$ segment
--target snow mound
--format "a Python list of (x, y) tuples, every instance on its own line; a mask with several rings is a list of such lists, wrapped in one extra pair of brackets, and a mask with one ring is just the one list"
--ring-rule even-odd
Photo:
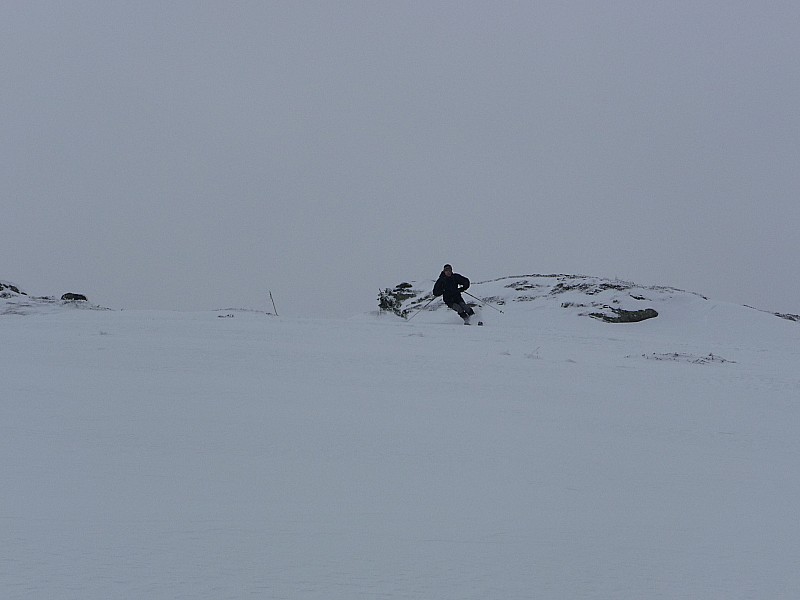
[[(510, 315), (554, 308), (581, 316), (617, 323), (640, 321), (656, 317), (664, 310), (677, 310), (681, 304), (708, 300), (704, 295), (664, 286), (643, 286), (630, 282), (580, 275), (553, 274), (549, 275), (534, 274), (530, 275), (508, 276), (486, 281), (473, 282), (464, 299), (474, 305), (488, 304)], [(434, 300), (431, 292), (433, 281), (420, 282), (400, 283), (396, 288), (383, 290), (379, 299), (381, 309), (408, 318), (419, 312), (434, 312), (448, 309), (439, 298)]]
[(64, 300), (49, 296), (37, 297), (29, 295), (18, 286), (10, 282), (0, 280), (0, 315), (20, 315), (47, 314), (64, 310), (76, 309), (91, 310), (110, 310), (86, 301)]

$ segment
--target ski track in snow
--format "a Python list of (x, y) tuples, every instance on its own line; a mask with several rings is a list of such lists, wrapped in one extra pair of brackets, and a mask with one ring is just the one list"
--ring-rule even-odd
[[(287, 319), (242, 312), (221, 320), (216, 313), (58, 311), (0, 317), (2, 382), (0, 533), (0, 589), (4, 598), (285, 598), (289, 599), (422, 598), (456, 599), (609, 598), (791, 599), (800, 591), (800, 529), (795, 510), (800, 491), (798, 325), (742, 308), (695, 299), (688, 301), (680, 317), (669, 314), (635, 325), (606, 324), (552, 308), (502, 316), (483, 309), (484, 327), (464, 327), (454, 312), (434, 311), (407, 322), (391, 317), (364, 316), (348, 320)], [(712, 353), (730, 362), (648, 361), (647, 355), (707, 356)]]

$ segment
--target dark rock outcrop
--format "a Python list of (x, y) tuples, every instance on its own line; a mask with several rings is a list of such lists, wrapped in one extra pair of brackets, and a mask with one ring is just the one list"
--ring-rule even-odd
[(631, 311), (609, 307), (613, 315), (598, 313), (593, 313), (589, 315), (593, 317), (609, 323), (634, 323), (657, 317), (659, 312), (651, 308)]
[(6, 297), (6, 293), (13, 293), (19, 295), (27, 295), (27, 294), (14, 285), (10, 283), (6, 282), (0, 282), (0, 297)]
[(61, 296), (61, 300), (70, 301), (87, 301), (87, 297), (82, 294), (70, 293), (66, 293)]
[(800, 315), (793, 314), (775, 313), (773, 313), (777, 316), (784, 319), (797, 322), (800, 322)]
[(392, 312), (397, 315), (405, 318), (411, 309), (408, 306), (404, 307), (403, 303), (419, 296), (423, 292), (413, 289), (413, 284), (406, 282), (395, 285), (394, 289), (386, 288), (380, 291), (378, 299), (379, 309), (382, 311)]

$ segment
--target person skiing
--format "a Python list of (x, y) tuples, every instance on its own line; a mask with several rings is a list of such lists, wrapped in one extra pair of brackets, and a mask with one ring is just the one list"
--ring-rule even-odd
[(469, 325), (469, 317), (475, 314), (473, 310), (463, 299), (460, 293), (469, 288), (470, 283), (468, 278), (458, 273), (454, 273), (450, 264), (445, 264), (441, 273), (434, 286), (433, 291), (434, 297), (443, 296), (443, 300), (448, 307), (458, 313), (460, 317), (464, 320), (464, 324)]

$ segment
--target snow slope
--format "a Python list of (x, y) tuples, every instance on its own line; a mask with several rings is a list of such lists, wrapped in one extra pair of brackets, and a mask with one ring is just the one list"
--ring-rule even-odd
[[(14, 299), (0, 299), (0, 482), (0, 591), (9, 599), (208, 598), (356, 599), (361, 598), (513, 599), (796, 598), (800, 585), (800, 528), (796, 508), (800, 490), (799, 324), (687, 293), (668, 292), (651, 300), (660, 317), (635, 324), (611, 324), (584, 317), (558, 299), (504, 303), (505, 315), (484, 307), (485, 328), (465, 327), (451, 310), (424, 311), (409, 322), (390, 315), (362, 315), (349, 320), (286, 319), (245, 311), (195, 313), (81, 310), (50, 304), (21, 313), (5, 310)], [(591, 302), (594, 295), (577, 290), (570, 301)]]

